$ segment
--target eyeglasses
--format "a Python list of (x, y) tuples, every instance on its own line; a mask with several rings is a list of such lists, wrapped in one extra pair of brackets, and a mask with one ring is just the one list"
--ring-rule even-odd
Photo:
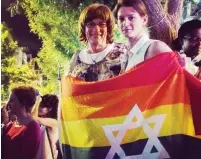
[(201, 41), (201, 38), (193, 36), (194, 37), (189, 36), (185, 36), (183, 37), (187, 39), (191, 42), (196, 43)]
[(100, 27), (100, 28), (104, 28), (107, 27), (107, 24), (103, 22), (101, 22), (97, 24), (93, 22), (89, 22), (85, 24), (86, 27), (91, 28), (95, 28), (96, 25)]

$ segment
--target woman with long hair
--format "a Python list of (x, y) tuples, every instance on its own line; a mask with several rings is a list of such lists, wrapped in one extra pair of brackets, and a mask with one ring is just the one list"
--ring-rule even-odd
[(37, 156), (38, 159), (56, 159), (58, 156), (58, 131), (58, 126), (57, 117), (58, 105), (59, 101), (57, 95), (47, 94), (46, 95), (39, 97), (38, 98), (37, 104), (35, 106), (32, 113), (34, 118), (41, 124), (41, 142), (39, 150)]

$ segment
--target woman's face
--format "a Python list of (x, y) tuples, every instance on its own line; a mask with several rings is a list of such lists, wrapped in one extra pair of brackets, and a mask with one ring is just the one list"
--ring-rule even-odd
[(11, 112), (10, 113), (12, 114), (16, 114), (19, 110), (20, 112), (21, 105), (19, 101), (14, 93), (11, 93), (9, 97), (9, 100), (7, 104)]
[(40, 117), (46, 117), (50, 110), (46, 107), (39, 107), (39, 112), (38, 113)]
[(93, 45), (93, 44), (96, 45), (103, 45), (107, 43), (107, 25), (105, 21), (98, 18), (94, 19), (85, 24), (85, 31), (86, 37), (88, 42)]
[(132, 7), (121, 7), (118, 12), (117, 15), (118, 25), (124, 35), (128, 38), (135, 38), (139, 36), (143, 30), (147, 23), (147, 16), (142, 16)]
[(188, 57), (192, 57), (193, 58), (199, 54), (201, 54), (201, 28), (199, 29), (195, 29), (197, 30), (192, 31), (192, 33), (188, 34), (185, 36), (184, 37), (182, 43), (182, 48), (184, 52)]

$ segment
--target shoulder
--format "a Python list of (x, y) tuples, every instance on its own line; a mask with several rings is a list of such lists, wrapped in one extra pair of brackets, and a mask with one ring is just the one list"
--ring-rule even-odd
[(78, 51), (74, 53), (71, 59), (71, 64), (73, 62), (79, 57), (80, 53), (82, 53), (81, 49), (80, 51), (79, 49)]
[(152, 42), (149, 47), (147, 51), (147, 58), (150, 58), (162, 53), (168, 52), (172, 52), (172, 49), (165, 43), (161, 41), (157, 40), (151, 40)]
[(172, 49), (165, 43), (161, 41), (157, 40), (153, 40), (152, 44), (150, 46), (150, 50), (153, 50), (155, 52), (172, 52)]
[(37, 132), (40, 131), (40, 125), (37, 121), (33, 120), (33, 121), (29, 123), (26, 127), (27, 127), (27, 131)]
[(74, 53), (69, 63), (69, 66), (66, 72), (67, 72), (66, 75), (67, 75), (71, 74), (74, 68), (77, 64), (79, 59), (79, 56), (82, 51), (79, 50), (75, 53)]

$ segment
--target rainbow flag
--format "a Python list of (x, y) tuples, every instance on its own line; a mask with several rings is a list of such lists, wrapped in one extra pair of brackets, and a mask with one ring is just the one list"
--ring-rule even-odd
[(156, 159), (160, 158), (183, 159), (197, 159), (201, 157), (201, 82), (184, 70), (179, 64), (174, 53), (166, 53), (157, 56), (138, 65), (130, 71), (117, 77), (102, 81), (96, 82), (86, 82), (68, 76), (63, 78), (61, 84), (61, 101), (62, 105), (61, 114), (61, 141), (65, 159), (115, 159), (119, 158), (124, 159)]

